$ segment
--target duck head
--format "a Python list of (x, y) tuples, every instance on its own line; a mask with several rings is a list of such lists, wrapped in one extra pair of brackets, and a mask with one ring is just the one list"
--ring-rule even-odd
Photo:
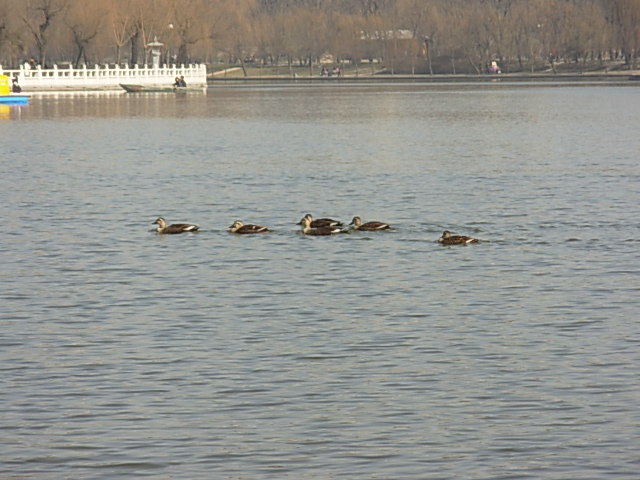
[(355, 216), (349, 225), (353, 225), (357, 227), (361, 226), (362, 225), (362, 221), (360, 217), (359, 216)]
[(227, 229), (232, 232), (233, 232), (237, 230), (244, 225), (242, 221), (238, 220), (237, 220)]
[(297, 224), (300, 225), (304, 225), (304, 221), (307, 220), (309, 221), (309, 225), (313, 220), (313, 219), (312, 215), (307, 213), (302, 218)]
[(160, 217), (159, 217), (151, 224), (156, 224), (160, 227), (157, 228), (161, 229), (165, 227), (166, 226), (166, 222), (164, 218)]

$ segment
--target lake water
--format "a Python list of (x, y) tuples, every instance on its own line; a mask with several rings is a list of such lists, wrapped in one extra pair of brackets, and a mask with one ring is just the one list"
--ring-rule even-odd
[[(27, 107), (1, 111), (0, 201), (3, 221), (0, 284), (0, 478), (101, 479), (150, 477), (156, 479), (636, 479), (640, 470), (640, 212), (640, 88), (628, 85), (528, 84), (365, 84), (215, 85), (205, 94), (186, 95), (103, 93), (34, 95)], [(354, 216), (392, 223), (394, 231), (318, 237), (302, 236), (295, 223), (306, 213), (349, 221)], [(157, 236), (151, 224), (161, 214), (170, 222), (194, 222), (202, 228), (198, 234)], [(236, 219), (271, 226), (273, 234), (234, 237), (225, 230)], [(480, 238), (479, 245), (442, 247), (436, 241), (444, 229)]]

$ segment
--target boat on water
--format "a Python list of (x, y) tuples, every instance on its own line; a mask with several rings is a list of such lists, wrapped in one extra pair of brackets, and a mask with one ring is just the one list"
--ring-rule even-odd
[(23, 105), (28, 103), (30, 96), (20, 93), (12, 93), (12, 88), (9, 81), (9, 77), (5, 75), (0, 75), (0, 104), (9, 105)]
[(164, 86), (157, 86), (134, 84), (119, 84), (126, 92), (131, 93), (177, 93), (200, 92), (204, 91), (204, 87), (186, 87)]
[(17, 94), (1, 95), (0, 93), (0, 104), (7, 105), (24, 105), (28, 103), (30, 96), (22, 94)]

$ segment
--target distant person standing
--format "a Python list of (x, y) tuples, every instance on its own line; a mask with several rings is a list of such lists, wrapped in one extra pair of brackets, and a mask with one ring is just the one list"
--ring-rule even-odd
[(22, 89), (18, 83), (18, 77), (16, 76), (15, 75), (12, 79), (12, 92), (15, 93), (21, 93)]

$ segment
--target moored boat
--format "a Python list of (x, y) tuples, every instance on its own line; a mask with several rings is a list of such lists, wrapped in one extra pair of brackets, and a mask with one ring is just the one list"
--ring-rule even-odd
[(11, 94), (7, 95), (0, 95), (0, 104), (11, 105), (23, 105), (28, 103), (30, 96), (22, 94)]
[(131, 93), (179, 93), (196, 92), (200, 92), (204, 91), (204, 87), (185, 87), (163, 86), (158, 86), (134, 84), (119, 84), (126, 92)]
[(9, 77), (5, 75), (0, 75), (0, 104), (13, 105), (23, 105), (27, 103), (30, 97), (31, 96), (20, 93), (11, 93), (11, 87), (9, 81)]

